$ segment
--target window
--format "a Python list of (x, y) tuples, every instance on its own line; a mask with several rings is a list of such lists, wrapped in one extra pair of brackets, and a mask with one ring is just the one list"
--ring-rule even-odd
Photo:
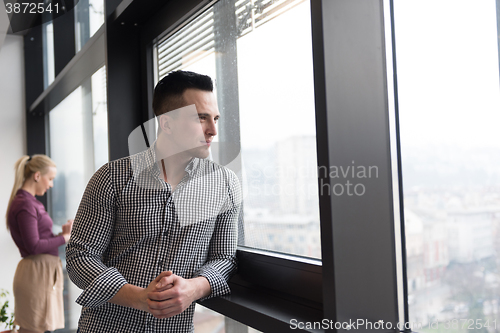
[(46, 88), (53, 82), (55, 77), (54, 66), (54, 38), (53, 25), (51, 21), (42, 24), (43, 30), (42, 34), (43, 38), (43, 50), (44, 56), (43, 54), (44, 66), (44, 88)]
[(156, 44), (157, 71), (156, 76), (159, 80), (170, 71), (181, 69), (190, 70), (208, 75), (215, 79), (219, 109), (222, 115), (216, 139), (217, 145), (212, 150), (212, 158), (217, 162), (229, 166), (241, 177), (244, 196), (244, 224), (239, 245), (314, 258), (321, 258), (321, 251), (317, 178), (316, 139), (310, 8), (309, 1), (253, 1), (219, 2), (173, 34)]
[(74, 9), (75, 21), (75, 49), (77, 53), (95, 33), (101, 26), (104, 22), (104, 0), (79, 0)]
[[(500, 99), (497, 19), (495, 1), (442, 1), (409, 1), (395, 2), (395, 21), (402, 165), (407, 262), (408, 292), (410, 323), (443, 328), (450, 332), (464, 331), (473, 321), (475, 329), (494, 330), (498, 315), (499, 283), (498, 274), (500, 215), (500, 138), (498, 128), (500, 121)], [(468, 318), (466, 324), (459, 318)]]
[[(89, 179), (98, 168), (108, 161), (107, 141), (107, 118), (105, 74), (105, 68), (102, 67), (49, 112), (50, 140), (50, 157), (56, 162), (58, 173), (54, 181), (54, 187), (50, 193), (51, 197), (51, 216), (54, 222), (55, 233), (61, 232), (61, 226), (69, 219), (74, 219), (84, 190)], [(64, 247), (60, 247), (59, 253), (62, 260), (66, 280), (65, 287), (65, 301), (66, 329), (76, 329), (81, 308), (74, 302), (81, 292), (67, 277), (65, 267), (65, 252)]]

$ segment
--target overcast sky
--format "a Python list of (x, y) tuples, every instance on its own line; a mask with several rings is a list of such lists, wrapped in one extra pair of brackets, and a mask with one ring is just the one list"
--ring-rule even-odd
[(395, 0), (395, 15), (400, 116), (402, 141), (403, 145), (444, 144), (471, 147), (490, 145), (500, 149), (500, 100), (496, 14), (495, 0)]

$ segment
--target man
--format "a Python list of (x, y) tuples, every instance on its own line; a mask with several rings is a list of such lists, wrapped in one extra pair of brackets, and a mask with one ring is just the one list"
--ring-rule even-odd
[(138, 154), (107, 163), (97, 171), (89, 182), (77, 213), (70, 241), (66, 249), (67, 271), (72, 281), (83, 290), (76, 302), (83, 306), (79, 326), (79, 332), (193, 332), (192, 318), (195, 300), (229, 293), (227, 281), (236, 268), (237, 223), (241, 200), (239, 181), (233, 172), (207, 159), (211, 142), (217, 133), (216, 126), (219, 115), (211, 79), (207, 76), (181, 71), (171, 73), (159, 82), (154, 91), (153, 108), (158, 120), (158, 138), (152, 147)]

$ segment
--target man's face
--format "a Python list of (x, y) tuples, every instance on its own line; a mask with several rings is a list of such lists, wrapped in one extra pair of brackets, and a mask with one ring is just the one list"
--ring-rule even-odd
[(189, 106), (180, 109), (168, 112), (160, 118), (160, 124), (165, 131), (169, 138), (171, 148), (178, 153), (187, 154), (191, 157), (206, 158), (209, 156), (209, 148), (214, 137), (217, 133), (216, 124), (220, 116), (217, 105), (215, 95), (211, 92), (204, 91), (196, 89), (188, 89), (183, 93), (184, 103)]

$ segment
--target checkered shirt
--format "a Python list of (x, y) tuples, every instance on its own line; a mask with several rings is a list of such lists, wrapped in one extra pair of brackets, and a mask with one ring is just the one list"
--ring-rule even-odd
[(167, 319), (157, 319), (147, 312), (121, 306), (107, 302), (127, 283), (145, 288), (163, 271), (169, 270), (186, 279), (201, 276), (207, 277), (211, 287), (211, 294), (208, 298), (230, 293), (227, 281), (236, 268), (237, 223), (241, 204), (241, 194), (239, 180), (233, 172), (209, 160), (193, 158), (186, 168), (186, 175), (172, 192), (171, 185), (161, 180), (154, 147), (138, 154), (107, 163), (94, 174), (86, 188), (75, 219), (70, 240), (66, 248), (67, 271), (70, 278), (83, 292), (75, 301), (83, 306), (79, 324), (79, 333), (94, 332), (173, 332), (177, 333), (194, 331), (192, 320), (195, 304), (191, 304), (183, 313)]

